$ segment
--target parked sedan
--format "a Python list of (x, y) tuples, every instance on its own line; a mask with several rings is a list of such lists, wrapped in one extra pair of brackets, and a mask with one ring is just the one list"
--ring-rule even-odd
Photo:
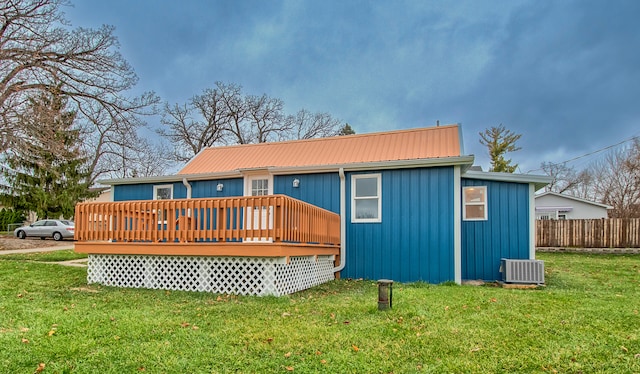
[(30, 225), (17, 228), (14, 231), (15, 236), (21, 239), (25, 239), (27, 237), (39, 237), (43, 239), (50, 237), (57, 241), (59, 241), (65, 238), (74, 238), (74, 221), (64, 220), (47, 219), (38, 221)]

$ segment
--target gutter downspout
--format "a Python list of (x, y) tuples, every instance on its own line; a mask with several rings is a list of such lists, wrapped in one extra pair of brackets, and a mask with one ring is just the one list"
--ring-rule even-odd
[(187, 190), (187, 194), (186, 198), (189, 199), (193, 198), (192, 197), (192, 188), (191, 184), (187, 181), (187, 178), (183, 178), (182, 181), (183, 185), (185, 186)]
[(346, 189), (344, 169), (342, 166), (339, 170), (340, 184), (340, 238), (341, 242), (340, 249), (340, 264), (332, 270), (334, 273), (338, 272), (344, 269), (346, 262), (346, 196)]

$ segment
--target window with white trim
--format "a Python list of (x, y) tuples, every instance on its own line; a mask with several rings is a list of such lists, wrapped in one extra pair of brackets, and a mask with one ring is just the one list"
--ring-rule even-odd
[(352, 175), (352, 214), (351, 223), (372, 223), (381, 222), (381, 174), (360, 174), (356, 175)]
[(251, 182), (251, 196), (264, 196), (269, 194), (269, 180), (265, 178), (266, 179), (252, 179)]
[(154, 187), (153, 198), (155, 200), (161, 200), (172, 199), (173, 197), (173, 185), (155, 185)]
[[(153, 196), (153, 200), (168, 200), (173, 198), (173, 185), (169, 184), (170, 185), (154, 185)], [(166, 209), (160, 209), (153, 212), (157, 213), (158, 225), (167, 224), (167, 217), (166, 219), (168, 213)]]
[(488, 219), (487, 208), (487, 186), (470, 186), (463, 188), (463, 220), (473, 221), (486, 220)]

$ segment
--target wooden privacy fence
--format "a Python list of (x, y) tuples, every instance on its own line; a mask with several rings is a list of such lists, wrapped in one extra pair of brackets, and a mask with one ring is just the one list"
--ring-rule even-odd
[(75, 220), (75, 239), (79, 241), (150, 242), (160, 243), (165, 242), (254, 242), (259, 241), (284, 242), (340, 246), (340, 217), (334, 213), (284, 195), (191, 199), (84, 203), (76, 205)]
[(611, 219), (558, 220), (536, 220), (536, 247), (571, 247), (594, 248), (640, 248), (640, 218), (627, 219), (617, 218)]

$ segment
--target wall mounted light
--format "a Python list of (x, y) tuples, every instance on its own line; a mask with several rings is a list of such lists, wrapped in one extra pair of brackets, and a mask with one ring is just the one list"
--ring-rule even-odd
[(217, 191), (223, 191), (224, 185), (222, 183), (218, 183), (217, 186)]
[(293, 186), (294, 188), (298, 188), (300, 184), (300, 180), (296, 178), (296, 179), (293, 180)]

